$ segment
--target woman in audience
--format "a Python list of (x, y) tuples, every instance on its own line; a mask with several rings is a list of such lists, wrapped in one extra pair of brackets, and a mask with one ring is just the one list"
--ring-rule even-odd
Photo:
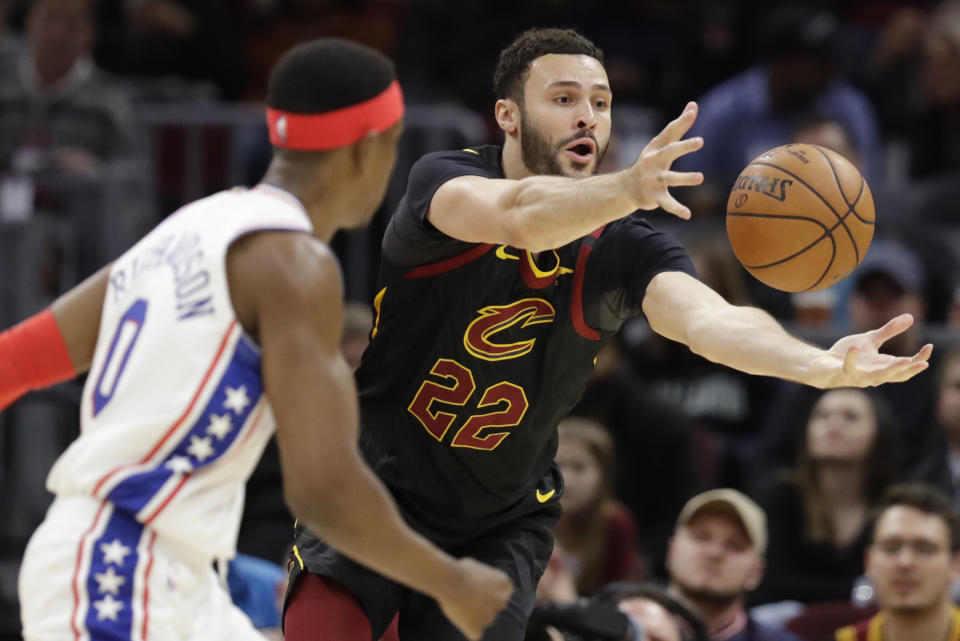
[(565, 487), (561, 502), (563, 513), (554, 530), (556, 541), (556, 553), (573, 579), (579, 594), (588, 595), (609, 582), (639, 578), (641, 574), (635, 544), (635, 524), (629, 512), (612, 498), (614, 458), (612, 442), (606, 430), (600, 423), (587, 419), (570, 417), (561, 422), (559, 428), (559, 444), (556, 460), (563, 474)]
[(896, 475), (893, 419), (880, 398), (865, 390), (839, 389), (823, 393), (813, 404), (794, 468), (780, 474), (776, 482), (759, 498), (768, 516), (770, 537), (765, 578), (752, 597), (758, 603), (786, 600), (809, 602), (849, 599), (854, 580), (863, 572), (864, 528), (869, 510)]

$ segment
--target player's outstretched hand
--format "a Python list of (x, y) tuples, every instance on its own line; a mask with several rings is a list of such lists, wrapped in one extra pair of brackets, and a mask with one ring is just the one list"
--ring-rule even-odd
[(908, 329), (914, 323), (911, 314), (902, 314), (887, 322), (883, 327), (840, 339), (826, 352), (824, 357), (814, 364), (812, 382), (814, 386), (822, 388), (849, 387), (869, 387), (891, 382), (902, 382), (927, 369), (933, 348), (933, 344), (927, 344), (911, 357), (898, 357), (880, 353), (879, 348), (884, 342)]
[(475, 641), (480, 639), (485, 629), (506, 606), (513, 592), (513, 584), (509, 577), (503, 572), (468, 558), (456, 560), (458, 572), (457, 580), (442, 594), (436, 597), (440, 608), (447, 617), (468, 639)]
[(703, 145), (703, 139), (699, 137), (682, 139), (694, 123), (698, 110), (697, 103), (690, 101), (680, 116), (666, 125), (664, 129), (648, 143), (629, 172), (632, 183), (630, 187), (640, 209), (651, 210), (659, 207), (683, 219), (688, 219), (692, 216), (689, 208), (677, 201), (667, 190), (671, 187), (700, 185), (703, 181), (703, 174), (699, 172), (677, 172), (670, 169), (672, 164), (677, 158), (700, 149)]

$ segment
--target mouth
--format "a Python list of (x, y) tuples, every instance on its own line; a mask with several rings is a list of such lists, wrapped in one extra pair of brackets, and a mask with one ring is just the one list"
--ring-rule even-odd
[(596, 155), (596, 143), (590, 138), (584, 137), (572, 141), (565, 149), (566, 155), (576, 162), (585, 164), (590, 162)]

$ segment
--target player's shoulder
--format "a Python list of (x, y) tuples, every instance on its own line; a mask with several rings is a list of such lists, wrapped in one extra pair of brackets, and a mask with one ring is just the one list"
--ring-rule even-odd
[(431, 152), (424, 155), (414, 164), (412, 172), (446, 174), (452, 171), (461, 170), (465, 173), (487, 176), (493, 178), (503, 178), (500, 160), (501, 147), (492, 145), (484, 145), (456, 150), (450, 150)]
[(294, 295), (299, 298), (316, 296), (331, 286), (340, 291), (340, 270), (335, 254), (325, 243), (305, 232), (277, 231), (262, 231), (242, 237), (233, 246), (228, 257), (228, 267), (231, 278), (237, 278), (258, 289), (262, 289), (277, 295)]

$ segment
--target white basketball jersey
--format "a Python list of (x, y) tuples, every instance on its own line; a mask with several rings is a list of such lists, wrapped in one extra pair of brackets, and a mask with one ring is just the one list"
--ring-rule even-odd
[(58, 495), (90, 495), (107, 501), (163, 535), (205, 557), (230, 557), (234, 554), (246, 483), (275, 427), (264, 393), (259, 349), (238, 324), (230, 298), (226, 270), (226, 255), (231, 244), (243, 235), (265, 229), (312, 233), (312, 226), (302, 205), (289, 193), (263, 184), (251, 190), (237, 189), (218, 193), (188, 205), (169, 217), (112, 265), (96, 349), (81, 403), (81, 435), (56, 462), (48, 478), (48, 488)]

